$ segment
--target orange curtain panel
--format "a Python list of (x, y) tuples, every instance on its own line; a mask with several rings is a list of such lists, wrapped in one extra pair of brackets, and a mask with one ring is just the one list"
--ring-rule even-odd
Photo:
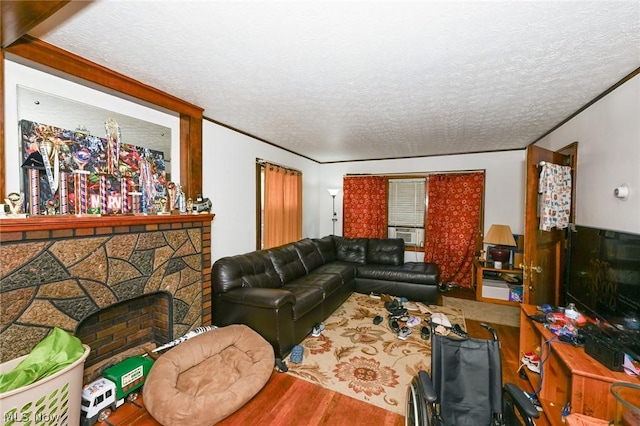
[(264, 222), (264, 248), (274, 247), (301, 239), (302, 235), (302, 177), (301, 172), (266, 163), (265, 167)]

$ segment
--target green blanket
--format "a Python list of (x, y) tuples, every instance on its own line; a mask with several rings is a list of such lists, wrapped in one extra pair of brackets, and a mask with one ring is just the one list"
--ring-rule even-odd
[(80, 339), (63, 330), (56, 327), (51, 331), (49, 335), (36, 345), (29, 355), (22, 361), (11, 371), (5, 374), (0, 374), (0, 393), (7, 392), (21, 387), (26, 386), (51, 375), (65, 368), (81, 358), (84, 352), (84, 349)]

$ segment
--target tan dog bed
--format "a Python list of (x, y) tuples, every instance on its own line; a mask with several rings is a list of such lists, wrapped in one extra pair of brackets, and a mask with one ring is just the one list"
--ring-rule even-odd
[(166, 426), (180, 425), (201, 426), (210, 426), (220, 421), (239, 409), (264, 387), (273, 371), (275, 358), (272, 346), (257, 333), (246, 325), (230, 325), (201, 334), (173, 348), (158, 358), (152, 367), (144, 386), (144, 403), (148, 411), (157, 421)]

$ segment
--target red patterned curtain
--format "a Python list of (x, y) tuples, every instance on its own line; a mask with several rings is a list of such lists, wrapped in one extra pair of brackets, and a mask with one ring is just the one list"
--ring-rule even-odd
[(349, 238), (387, 238), (387, 178), (379, 176), (363, 176), (361, 177), (344, 177), (343, 188), (343, 236)]
[(484, 183), (484, 172), (475, 173), (447, 174), (430, 175), (428, 183), (428, 211), (424, 261), (437, 263), (441, 270), (441, 282), (451, 282), (463, 287), (471, 287), (472, 265), (476, 250), (476, 242), (479, 232)]

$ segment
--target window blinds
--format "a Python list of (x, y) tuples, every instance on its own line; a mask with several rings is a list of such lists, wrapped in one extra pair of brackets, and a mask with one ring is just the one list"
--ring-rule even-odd
[(414, 179), (389, 179), (389, 193), (388, 218), (389, 226), (411, 227), (424, 228), (425, 200), (426, 202), (425, 185), (426, 178), (416, 178)]

